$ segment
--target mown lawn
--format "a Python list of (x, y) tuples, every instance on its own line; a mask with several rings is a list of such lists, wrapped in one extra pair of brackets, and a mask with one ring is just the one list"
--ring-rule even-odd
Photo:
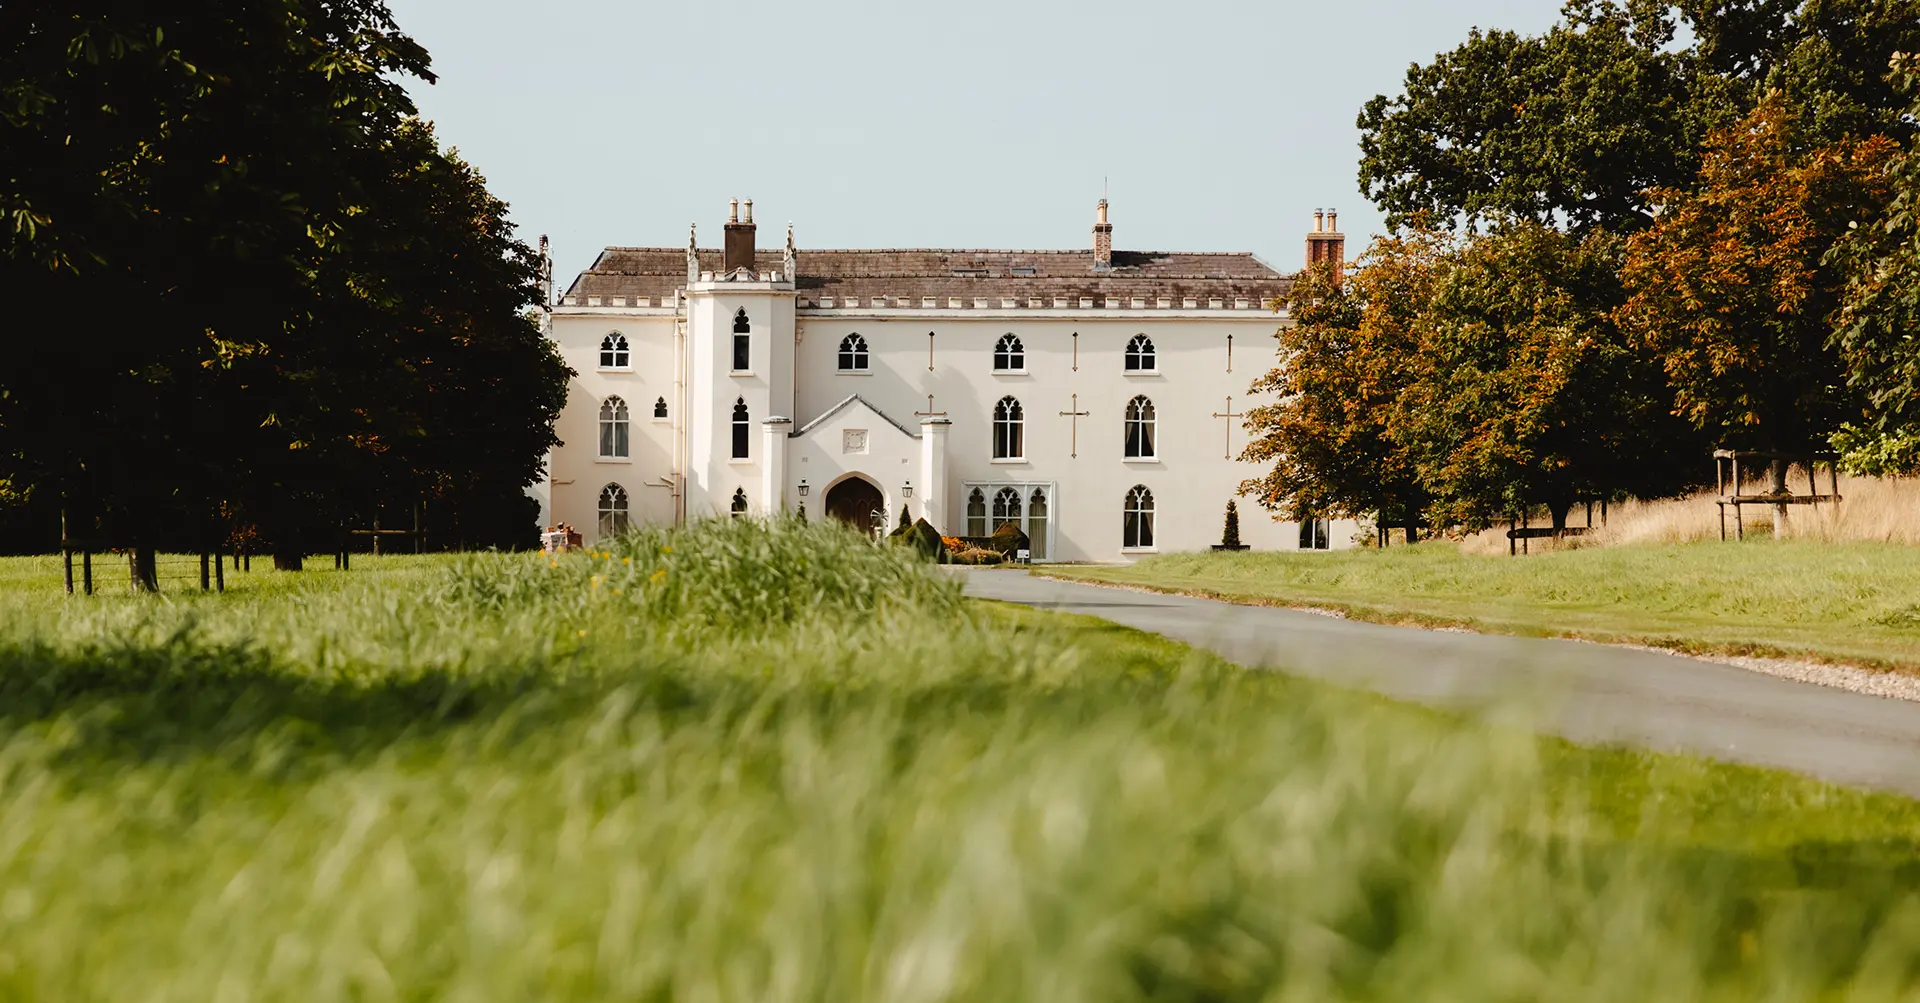
[(1462, 555), (1449, 543), (1316, 553), (1276, 552), (1173, 554), (1149, 558), (1131, 566), (1050, 567), (1046, 574), (1176, 591), (1246, 602), (1333, 608), (1365, 620), (1465, 627), (1488, 632), (1653, 644), (1685, 651), (1800, 657), (1920, 671), (1920, 548), (1884, 544), (1751, 541), (1627, 546), (1560, 551), (1517, 558)]
[(1760, 770), (1619, 750), (1589, 750), (1218, 661), (1102, 622), (963, 602), (953, 580), (829, 528), (724, 523), (636, 535), (597, 555), (392, 558), (290, 577), (259, 573), (225, 596), (67, 599), (27, 562), (0, 563), (0, 797), (0, 1000), (634, 999), (883, 1001), (1896, 999), (1920, 987), (1920, 803)]

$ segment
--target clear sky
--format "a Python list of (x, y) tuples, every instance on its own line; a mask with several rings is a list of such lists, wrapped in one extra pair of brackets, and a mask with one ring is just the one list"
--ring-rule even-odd
[(762, 245), (777, 244), (792, 221), (799, 247), (1088, 247), (1095, 204), (1107, 179), (1117, 249), (1253, 251), (1281, 269), (1300, 266), (1314, 208), (1336, 207), (1354, 255), (1381, 221), (1357, 190), (1357, 112), (1372, 94), (1397, 92), (1407, 68), (1459, 43), (1473, 25), (1537, 32), (1556, 20), (1559, 0), (1373, 0), (1369, 3), (1217, 0), (939, 4), (821, 0), (804, 3), (602, 0), (389, 0), (402, 28), (429, 48), (439, 83), (412, 88), (425, 117), (484, 174), (529, 243), (544, 232), (554, 239), (557, 281), (563, 285), (605, 245), (684, 245), (688, 222), (699, 222), (702, 246), (717, 246), (729, 197), (754, 198)]

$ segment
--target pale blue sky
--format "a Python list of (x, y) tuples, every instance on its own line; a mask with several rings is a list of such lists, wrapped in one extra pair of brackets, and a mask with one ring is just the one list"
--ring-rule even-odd
[(402, 27), (430, 50), (440, 83), (413, 88), (423, 113), (488, 179), (530, 244), (542, 232), (555, 240), (556, 279), (564, 284), (606, 244), (683, 245), (689, 221), (700, 223), (703, 246), (716, 246), (729, 197), (754, 197), (763, 246), (777, 242), (791, 220), (800, 247), (1088, 247), (1095, 204), (1108, 177), (1116, 248), (1148, 250), (1253, 250), (1278, 268), (1299, 267), (1314, 208), (1338, 207), (1352, 255), (1381, 224), (1356, 187), (1358, 109), (1374, 93), (1396, 93), (1408, 65), (1458, 44), (1472, 25), (1538, 32), (1556, 19), (1559, 0), (1376, 0), (1366, 3), (1218, 0), (1092, 3), (724, 2), (643, 3), (614, 0), (389, 0)]

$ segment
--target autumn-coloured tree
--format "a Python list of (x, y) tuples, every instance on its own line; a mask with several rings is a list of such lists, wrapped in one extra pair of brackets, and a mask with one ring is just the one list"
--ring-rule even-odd
[[(1629, 296), (1616, 316), (1638, 345), (1658, 356), (1675, 388), (1675, 411), (1722, 446), (1796, 453), (1825, 447), (1833, 431), (1860, 413), (1860, 393), (1848, 386), (1842, 358), (1829, 344), (1843, 279), (1838, 269), (1822, 260), (1848, 228), (1870, 222), (1886, 204), (1889, 192), (1886, 167), (1897, 145), (1881, 136), (1810, 147), (1784, 102), (1770, 97), (1733, 128), (1714, 134), (1693, 190), (1661, 189), (1651, 194), (1660, 211), (1654, 225), (1630, 239), (1621, 275)], [(1776, 466), (1775, 485), (1784, 484), (1785, 466)]]
[(1564, 528), (1569, 509), (1581, 499), (1666, 495), (1687, 487), (1701, 467), (1698, 442), (1687, 427), (1669, 414), (1670, 393), (1660, 369), (1635, 354), (1609, 316), (1621, 298), (1616, 271), (1620, 238), (1599, 230), (1579, 239), (1531, 221), (1513, 220), (1463, 245), (1445, 265), (1414, 325), (1421, 350), (1388, 432), (1413, 460), (1435, 524), (1477, 529), (1544, 503), (1556, 529)]
[(1387, 433), (1389, 424), (1418, 357), (1413, 322), (1418, 311), (1430, 298), (1437, 271), (1453, 246), (1452, 239), (1429, 229), (1412, 228), (1375, 240), (1361, 260), (1359, 269), (1341, 283), (1325, 265), (1311, 268), (1298, 278), (1287, 301), (1293, 324), (1280, 330), (1277, 366), (1254, 382), (1250, 392), (1278, 398), (1248, 410), (1246, 424), (1252, 436), (1240, 459), (1271, 466), (1265, 475), (1242, 483), (1242, 492), (1287, 518), (1379, 515), (1383, 522), (1404, 522), (1409, 541), (1416, 536), (1411, 524), (1428, 503), (1411, 461)]

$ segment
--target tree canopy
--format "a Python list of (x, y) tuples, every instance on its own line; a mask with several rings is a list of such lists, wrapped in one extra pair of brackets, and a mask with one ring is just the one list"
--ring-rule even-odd
[(86, 13), (46, 0), (0, 6), (0, 288), (18, 301), (56, 304), (61, 328), (21, 338), (0, 363), (0, 477), (12, 497), (60, 505), (76, 523), (125, 546), (199, 542), (215, 512), (258, 524), (295, 559), (306, 527), (333, 526), (384, 501), (429, 497), (497, 507), (536, 478), (567, 372), (523, 310), (537, 303), (536, 262), (474, 170), (439, 149), (431, 129), (417, 120), (400, 78), (432, 79), (428, 57), (377, 0), (223, 0), (165, 8), (110, 7)]

